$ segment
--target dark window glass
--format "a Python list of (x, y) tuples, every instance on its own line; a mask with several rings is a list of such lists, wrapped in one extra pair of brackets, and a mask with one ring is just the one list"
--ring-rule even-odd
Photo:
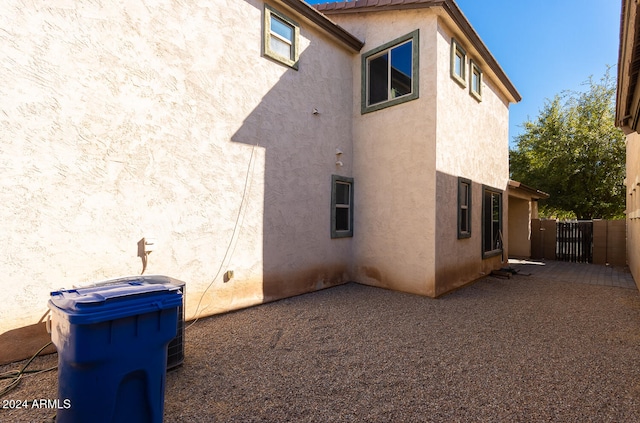
[(388, 100), (388, 52), (382, 55), (369, 61), (369, 104), (376, 104)]
[(349, 231), (349, 208), (336, 208), (336, 226), (335, 231)]
[(458, 239), (470, 237), (471, 227), (471, 181), (459, 177), (458, 184)]
[(489, 252), (501, 249), (501, 194), (496, 192), (485, 190), (484, 195), (483, 208), (484, 206), (483, 237), (483, 252)]
[(413, 62), (412, 55), (413, 49), (412, 42), (410, 41), (392, 49), (391, 50), (391, 98), (399, 97), (411, 93), (412, 89), (412, 70)]
[(336, 204), (341, 205), (349, 205), (350, 195), (349, 189), (350, 185), (346, 183), (338, 182), (336, 184)]

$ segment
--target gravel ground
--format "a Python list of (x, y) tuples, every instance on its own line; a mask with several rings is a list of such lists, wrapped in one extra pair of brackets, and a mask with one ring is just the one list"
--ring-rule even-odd
[[(198, 321), (186, 332), (185, 364), (167, 374), (165, 422), (507, 422), (640, 422), (640, 297), (637, 290), (554, 280), (534, 274), (530, 276), (517, 275), (510, 279), (487, 277), (472, 285), (435, 300), (386, 290), (351, 284)], [(0, 400), (56, 398), (57, 373), (26, 376), (19, 387)], [(1, 422), (43, 422), (55, 414), (51, 409), (0, 410)], [(38, 357), (30, 367), (43, 368), (56, 363), (56, 355)], [(0, 372), (20, 367), (16, 364), (0, 367)]]

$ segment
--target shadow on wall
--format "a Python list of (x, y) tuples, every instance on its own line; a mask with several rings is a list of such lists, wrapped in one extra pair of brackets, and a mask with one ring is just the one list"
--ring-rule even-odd
[[(252, 146), (251, 160), (256, 160), (255, 153), (264, 154), (264, 169), (249, 163), (243, 202), (256, 197), (255, 190), (263, 189), (261, 233), (262, 245), (262, 272), (252, 273), (251, 278), (261, 278), (263, 301), (274, 300), (340, 284), (349, 281), (349, 266), (351, 259), (351, 238), (332, 239), (330, 230), (332, 174), (351, 176), (352, 56), (302, 27), (300, 37), (302, 48), (296, 70), (264, 56), (260, 59), (268, 62), (269, 77), (278, 78), (232, 136), (232, 141)], [(256, 204), (244, 203), (247, 218), (259, 209)], [(341, 165), (337, 164), (336, 151), (339, 147), (344, 153), (340, 156)]]
[[(51, 337), (47, 330), (45, 319), (46, 313), (38, 323), (4, 332), (0, 336), (0, 345), (7, 346), (11, 346), (11, 348), (0, 348), (0, 364), (8, 363), (23, 359), (31, 356), (50, 341)], [(43, 350), (42, 354), (50, 354), (56, 352), (55, 346), (51, 345)]]
[[(507, 192), (506, 187), (488, 187), (502, 192), (502, 205), (499, 211), (502, 218), (501, 224), (494, 221), (490, 222), (483, 222), (484, 218), (490, 218), (483, 213), (483, 196), (486, 185), (469, 179), (462, 180), (457, 176), (437, 171), (436, 176), (437, 187), (436, 214), (436, 296), (440, 295), (463, 286), (491, 273), (491, 271), (505, 266), (507, 262), (507, 234), (506, 230), (507, 208)], [(459, 197), (462, 196), (459, 188), (460, 182), (467, 183), (470, 190), (470, 200), (465, 208), (470, 217), (467, 231), (459, 235), (458, 226), (459, 219), (464, 219), (464, 213), (459, 205)], [(500, 239), (503, 251), (496, 251), (488, 256), (483, 258), (485, 235)]]

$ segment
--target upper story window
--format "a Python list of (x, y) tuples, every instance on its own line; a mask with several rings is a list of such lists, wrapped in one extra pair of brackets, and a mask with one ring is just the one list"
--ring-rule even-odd
[(451, 77), (457, 82), (464, 87), (467, 85), (466, 80), (466, 71), (467, 55), (464, 49), (457, 43), (455, 39), (452, 39), (451, 46)]
[(367, 113), (418, 98), (419, 31), (418, 30), (383, 45), (362, 55), (362, 102), (361, 113)]
[(279, 12), (265, 4), (264, 14), (265, 18), (264, 29), (264, 43), (263, 45), (264, 55), (295, 69), (298, 70), (299, 42), (299, 25)]
[(471, 69), (470, 76), (471, 80), (469, 90), (470, 88), (470, 94), (474, 97), (479, 101), (483, 100), (482, 99), (482, 72), (475, 62), (470, 61), (470, 71)]

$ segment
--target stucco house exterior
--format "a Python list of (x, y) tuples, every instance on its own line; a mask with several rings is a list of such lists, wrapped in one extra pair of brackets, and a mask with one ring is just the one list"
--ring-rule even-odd
[(626, 184), (627, 198), (626, 202), (627, 258), (629, 267), (637, 285), (640, 280), (640, 198), (640, 144), (640, 134), (638, 133), (640, 121), (640, 17), (636, 2), (627, 0), (623, 0), (622, 3), (617, 92), (616, 105), (616, 125), (626, 133)]
[[(353, 170), (356, 181), (355, 216), (358, 231), (353, 248), (352, 278), (359, 282), (431, 296), (437, 296), (468, 283), (501, 266), (506, 260), (507, 239), (508, 131), (508, 105), (520, 100), (519, 94), (454, 2), (425, 0), (388, 2), (371, 0), (320, 5), (317, 9), (365, 42), (360, 54), (353, 62)], [(411, 40), (415, 49), (413, 79), (415, 98), (406, 95), (404, 103), (396, 104), (401, 99), (378, 103), (371, 100), (368, 71), (380, 57), (389, 51), (393, 65), (394, 50), (403, 48), (407, 40)]]
[(508, 251), (508, 107), (521, 97), (453, 0), (367, 1), (311, 6), (299, 0), (132, 1), (103, 5), (89, 1), (54, 1), (43, 7), (11, 0), (0, 5), (0, 83), (2, 127), (0, 213), (5, 229), (0, 237), (3, 302), (0, 309), (0, 362), (29, 352), (19, 334), (42, 335), (49, 291), (135, 274), (163, 274), (186, 282), (186, 317), (207, 316), (353, 281), (433, 297), (460, 287), (504, 265)]
[(508, 226), (509, 224), (509, 258), (523, 259), (532, 258), (532, 237), (537, 236), (533, 231), (537, 229), (532, 228), (532, 220), (538, 219), (538, 201), (549, 198), (549, 194), (546, 193), (517, 181), (510, 180), (508, 185), (509, 207)]

